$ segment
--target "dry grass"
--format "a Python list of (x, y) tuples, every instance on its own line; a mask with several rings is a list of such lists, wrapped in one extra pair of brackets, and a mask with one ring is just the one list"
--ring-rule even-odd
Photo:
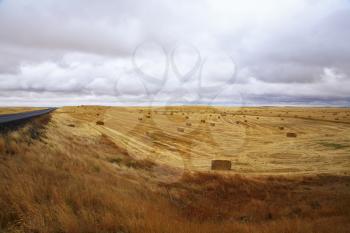
[(43, 109), (44, 108), (35, 107), (37, 108), (33, 107), (0, 107), (0, 114), (12, 114), (16, 113), (32, 111), (39, 110)]
[[(186, 174), (181, 181), (173, 184), (164, 185), (170, 190), (172, 197), (182, 209), (186, 217), (191, 219), (195, 219), (203, 222), (215, 220), (221, 222), (227, 221), (258, 223), (262, 223), (291, 219), (305, 220), (305, 222), (321, 218), (333, 217), (346, 218), (350, 218), (350, 209), (345, 207), (350, 205), (350, 197), (348, 196), (350, 181), (349, 177), (322, 176), (293, 178), (279, 177), (255, 177), (248, 178), (237, 175), (235, 176), (225, 176), (217, 174), (199, 173), (193, 174)], [(336, 193), (328, 189), (333, 186), (338, 188), (335, 196), (331, 195)]]
[[(350, 226), (350, 178), (345, 176), (300, 176), (292, 177), (244, 176), (214, 173), (188, 172), (179, 176), (176, 170), (148, 159), (137, 159), (141, 155), (133, 154), (122, 144), (118, 144), (107, 135), (78, 122), (74, 123), (76, 127), (68, 127), (73, 120), (58, 112), (53, 114), (53, 118), (44, 118), (1, 136), (0, 145), (0, 232), (34, 232), (41, 233), (52, 232), (87, 233), (91, 232), (148, 233), (253, 233), (303, 233), (349, 232)], [(105, 128), (96, 126), (94, 117), (93, 126), (97, 128)]]

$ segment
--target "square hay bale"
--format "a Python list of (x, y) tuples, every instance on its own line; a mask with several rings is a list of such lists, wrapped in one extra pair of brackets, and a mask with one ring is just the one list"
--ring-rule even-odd
[(296, 135), (298, 134), (289, 132), (287, 133), (286, 134), (287, 137), (291, 137), (295, 138), (298, 136)]
[(177, 131), (180, 132), (184, 132), (184, 128), (177, 128)]
[(211, 165), (211, 170), (231, 170), (232, 163), (230, 162), (232, 161), (226, 160), (212, 160)]
[(104, 122), (102, 121), (98, 121), (97, 120), (96, 125), (104, 125)]

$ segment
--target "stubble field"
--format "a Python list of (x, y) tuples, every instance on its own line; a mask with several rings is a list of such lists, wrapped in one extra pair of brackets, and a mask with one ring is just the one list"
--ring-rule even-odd
[[(345, 108), (272, 108), (268, 107), (254, 108), (188, 107), (127, 108), (115, 107), (82, 106), (60, 108), (51, 114), (34, 120), (20, 127), (2, 133), (0, 139), (0, 232), (91, 232), (146, 233), (205, 232), (209, 233), (254, 232), (276, 233), (315, 232), (348, 232), (350, 220), (350, 110)], [(211, 162), (214, 158), (232, 161), (232, 169), (228, 171), (211, 171)]]

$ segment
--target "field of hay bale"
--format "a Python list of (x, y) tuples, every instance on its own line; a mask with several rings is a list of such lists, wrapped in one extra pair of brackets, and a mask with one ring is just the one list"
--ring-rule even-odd
[[(87, 124), (91, 123), (91, 127), (107, 135), (116, 143), (141, 158), (146, 158), (172, 166), (194, 171), (210, 171), (212, 160), (228, 160), (232, 162), (231, 173), (248, 174), (339, 174), (346, 175), (350, 170), (350, 110), (345, 108), (299, 108), (295, 107), (283, 108), (262, 107), (250, 108), (196, 107), (118, 108), (108, 107), (79, 107), (75, 108), (63, 108), (57, 112)], [(92, 126), (98, 120), (105, 125), (102, 127)]]
[(147, 233), (261, 233), (284, 233), (309, 232), (314, 233), (347, 232), (350, 227), (350, 156), (350, 123), (349, 108), (285, 108), (161, 107), (153, 108), (127, 107), (78, 106), (61, 108), (50, 114), (40, 117), (17, 128), (0, 134), (0, 232), (36, 232), (40, 233), (53, 232), (82, 233), (90, 232)]

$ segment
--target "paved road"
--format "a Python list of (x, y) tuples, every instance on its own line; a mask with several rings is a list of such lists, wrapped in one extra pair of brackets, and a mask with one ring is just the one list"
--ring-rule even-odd
[(0, 125), (3, 125), (7, 123), (14, 122), (22, 120), (26, 120), (31, 118), (43, 115), (51, 112), (57, 109), (58, 108), (50, 108), (46, 109), (40, 110), (35, 111), (19, 113), (12, 114), (8, 114), (0, 115)]

